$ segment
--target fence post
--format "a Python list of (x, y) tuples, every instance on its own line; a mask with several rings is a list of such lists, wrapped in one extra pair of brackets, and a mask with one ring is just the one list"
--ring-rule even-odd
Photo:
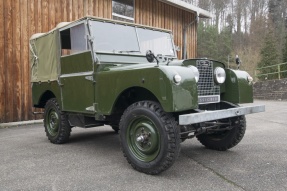
[(257, 74), (256, 69), (257, 71), (256, 67), (254, 73), (255, 77), (254, 75), (255, 82), (256, 80)]
[(280, 68), (280, 63), (278, 66), (278, 77), (280, 81), (281, 76), (280, 73), (281, 73)]

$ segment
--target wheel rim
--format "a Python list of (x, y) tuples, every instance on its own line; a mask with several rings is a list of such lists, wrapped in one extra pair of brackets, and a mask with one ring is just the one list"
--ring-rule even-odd
[(56, 136), (58, 134), (59, 124), (59, 117), (57, 112), (53, 109), (49, 110), (46, 120), (46, 126), (48, 131), (51, 136)]
[(139, 160), (145, 162), (149, 162), (153, 160), (157, 157), (160, 150), (160, 137), (156, 126), (151, 120), (144, 116), (140, 116), (135, 119), (128, 125), (127, 132), (128, 146), (133, 155)]

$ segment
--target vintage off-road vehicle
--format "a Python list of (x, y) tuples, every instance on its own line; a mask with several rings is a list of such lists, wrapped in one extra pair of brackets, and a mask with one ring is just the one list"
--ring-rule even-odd
[(158, 174), (171, 166), (179, 155), (181, 142), (187, 139), (195, 137), (207, 148), (223, 151), (232, 148), (240, 142), (244, 135), (246, 127), (245, 115), (265, 111), (265, 106), (241, 106), (237, 104), (253, 102), (252, 77), (244, 71), (228, 69), (223, 63), (214, 60), (202, 59), (196, 59), (178, 60), (171, 31), (128, 23), (90, 17), (86, 17), (74, 22), (68, 23), (60, 23), (55, 29), (48, 32), (33, 35), (30, 40), (31, 68), (32, 98), (34, 108), (44, 108), (44, 124), (47, 137), (52, 143), (60, 144), (68, 141), (73, 126), (86, 128), (106, 125), (110, 125), (115, 131), (119, 131), (121, 146), (124, 155), (133, 168), (139, 171), (150, 174)]

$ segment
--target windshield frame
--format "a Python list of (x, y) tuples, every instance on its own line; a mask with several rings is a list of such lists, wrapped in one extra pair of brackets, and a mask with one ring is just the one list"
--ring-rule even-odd
[[(146, 52), (143, 51), (140, 44), (139, 34), (138, 29), (145, 29), (149, 31), (156, 31), (163, 34), (162, 36), (168, 38), (166, 39), (171, 41), (166, 43), (170, 45), (170, 50), (173, 51), (173, 56), (171, 52), (171, 54), (157, 53), (158, 54), (162, 54), (162, 56), (167, 56), (171, 58), (177, 58), (177, 55), (174, 43), (174, 39), (171, 31), (162, 29), (159, 29), (151, 27), (147, 27), (139, 25), (122, 23), (120, 22), (108, 22), (100, 20), (91, 20), (89, 23), (90, 32), (92, 37), (93, 45), (93, 51), (96, 55), (96, 53), (102, 54), (101, 53), (107, 54), (126, 55), (141, 56), (145, 56)], [(96, 45), (97, 47), (97, 43), (96, 39), (100, 37), (95, 36), (96, 31), (93, 31), (98, 29), (92, 24), (95, 22), (100, 22), (105, 24), (116, 25), (123, 25), (128, 27), (132, 27), (136, 37), (136, 41), (137, 47), (131, 50), (124, 50), (126, 49), (120, 50), (113, 50), (109, 51), (101, 50), (97, 50)]]

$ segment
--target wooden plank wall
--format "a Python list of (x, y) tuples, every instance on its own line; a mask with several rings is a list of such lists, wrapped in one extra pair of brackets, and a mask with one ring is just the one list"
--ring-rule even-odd
[(77, 0), (0, 0), (0, 72), (0, 123), (7, 122), (28, 120), (35, 119), (35, 116), (31, 113), (35, 110), (32, 108), (31, 97), (31, 87), (29, 81), (30, 77), (29, 54), (29, 46), (28, 42), (31, 35), (35, 33), (46, 32), (54, 28), (57, 23), (64, 21), (72, 21), (87, 15), (94, 15), (100, 17), (111, 18), (112, 10), (111, 0), (85, 0), (81, 1)]
[[(29, 46), (28, 42), (31, 35), (35, 33), (46, 32), (54, 28), (57, 23), (65, 21), (72, 21), (87, 15), (93, 15), (99, 17), (112, 18), (112, 0), (16, 0), (0, 0), (0, 86), (0, 123), (36, 119), (32, 112), (35, 111), (31, 103), (31, 87), (29, 82), (30, 78), (29, 53)], [(135, 0), (135, 21), (137, 23), (170, 29), (174, 31), (176, 45), (182, 47), (182, 28), (194, 19), (194, 15), (171, 6), (154, 0)], [(196, 27), (192, 27), (188, 32), (188, 57), (196, 57)], [(182, 54), (178, 53), (179, 57)]]
[[(135, 0), (135, 22), (140, 24), (152, 26), (162, 28), (168, 29), (173, 31), (174, 37), (175, 45), (179, 46), (182, 51), (183, 48), (182, 40), (183, 38), (183, 28), (185, 27), (195, 19), (195, 14), (191, 13), (158, 1), (152, 0)], [(196, 57), (197, 39), (197, 25), (193, 25), (188, 27), (187, 34), (187, 57), (192, 58)], [(181, 58), (182, 52), (178, 52), (178, 57)]]

